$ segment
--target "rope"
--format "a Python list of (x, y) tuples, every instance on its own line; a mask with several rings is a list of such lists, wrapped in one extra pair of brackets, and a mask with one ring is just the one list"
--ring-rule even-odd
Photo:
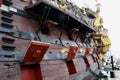
[(96, 74), (90, 67), (86, 69), (95, 76), (95, 77), (100, 78), (100, 75)]

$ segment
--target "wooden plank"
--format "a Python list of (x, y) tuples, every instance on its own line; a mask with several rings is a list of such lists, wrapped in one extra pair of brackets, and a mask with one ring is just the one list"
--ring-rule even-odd
[(64, 60), (54, 60), (50, 61), (43, 61), (40, 63), (41, 67), (42, 74), (43, 78), (43, 80), (69, 80), (69, 75), (68, 70), (66, 64)]
[(20, 71), (21, 73), (20, 68), (20, 64), (16, 62), (0, 62), (0, 80), (21, 80), (21, 74)]

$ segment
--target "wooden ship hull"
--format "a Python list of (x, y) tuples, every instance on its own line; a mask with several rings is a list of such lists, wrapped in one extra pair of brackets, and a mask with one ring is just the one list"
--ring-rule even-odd
[[(94, 27), (93, 26), (94, 19), (90, 19), (90, 18), (83, 15), (81, 10), (77, 11), (81, 14), (78, 14), (74, 12), (70, 14), (69, 9), (68, 12), (65, 10), (64, 6), (57, 5), (56, 6), (54, 1), (50, 0), (0, 0), (0, 34), (0, 80), (89, 80), (93, 77), (99, 77), (99, 75), (101, 68), (101, 64), (99, 56), (99, 52), (97, 47), (93, 39), (93, 37), (89, 38), (88, 36), (86, 39), (85, 34), (88, 33), (94, 33), (95, 31)], [(72, 5), (71, 8), (78, 8)]]

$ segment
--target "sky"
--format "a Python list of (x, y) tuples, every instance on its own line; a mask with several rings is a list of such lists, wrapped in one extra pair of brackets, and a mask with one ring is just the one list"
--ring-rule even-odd
[(100, 3), (101, 4), (100, 9), (100, 15), (103, 19), (103, 25), (107, 30), (108, 28), (108, 33), (111, 41), (111, 45), (110, 50), (116, 51), (120, 51), (120, 41), (119, 43), (120, 39), (120, 8), (119, 10), (120, 4), (120, 0), (113, 0), (115, 1), (111, 0), (71, 0), (73, 1), (81, 7), (88, 7), (95, 11), (96, 9), (95, 3), (96, 5), (96, 3)]
[(120, 42), (119, 44), (120, 38), (120, 19), (119, 21), (120, 17), (120, 8), (119, 10), (120, 4), (119, 3), (120, 1), (118, 0), (112, 1), (114, 0), (102, 0), (102, 1), (101, 5), (102, 3), (101, 8), (101, 13), (100, 13), (103, 18), (104, 26), (104, 27), (108, 29), (109, 36), (111, 41), (111, 46), (110, 50), (119, 51), (120, 51)]

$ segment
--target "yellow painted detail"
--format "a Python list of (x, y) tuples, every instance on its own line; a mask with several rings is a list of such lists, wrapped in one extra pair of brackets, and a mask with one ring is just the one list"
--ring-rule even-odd
[(85, 53), (85, 49), (84, 48), (80, 48), (79, 51), (79, 53)]
[(98, 36), (93, 37), (96, 39), (100, 39), (100, 37)]
[(102, 27), (103, 25), (101, 21), (101, 17), (98, 15), (97, 14), (95, 21), (94, 20), (94, 25), (95, 29), (97, 27)]
[(109, 38), (108, 36), (107, 38), (110, 46), (111, 42)]
[(108, 45), (103, 47), (103, 52), (105, 52), (109, 50), (110, 46), (111, 45)]
[(102, 65), (105, 66), (106, 64), (106, 62), (102, 62)]
[(100, 53), (99, 56), (101, 60), (104, 59), (104, 54), (102, 53)]
[(63, 9), (63, 10), (67, 10), (67, 6), (62, 4), (63, 3), (59, 3), (59, 7)]
[(82, 12), (85, 17), (87, 14), (86, 10), (83, 6), (82, 8)]
[(102, 28), (100, 28), (99, 34), (102, 34), (103, 32)]
[(95, 42), (96, 46), (100, 46), (99, 45), (97, 41), (96, 39)]
[(20, 1), (26, 2), (29, 0), (22, 0)]
[(68, 48), (64, 48), (61, 50), (60, 51), (61, 54), (68, 53), (69, 49)]
[(107, 37), (101, 36), (101, 40), (104, 46), (108, 45), (112, 44), (111, 43), (108, 37), (106, 36)]
[(107, 45), (111, 44), (110, 43), (108, 39), (108, 37), (106, 37), (106, 38)]
[(104, 46), (105, 45), (106, 45), (105, 39), (102, 37), (101, 36), (101, 40)]

